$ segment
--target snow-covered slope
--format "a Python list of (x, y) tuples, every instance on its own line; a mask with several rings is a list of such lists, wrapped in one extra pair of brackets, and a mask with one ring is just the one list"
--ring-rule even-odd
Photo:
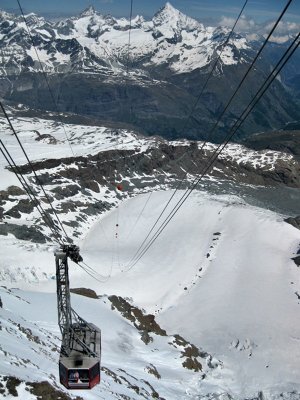
[[(299, 287), (298, 271), (291, 258), (299, 245), (300, 232), (283, 222), (278, 215), (259, 209), (251, 208), (236, 198), (219, 197), (211, 198), (199, 193), (192, 196), (144, 257), (128, 272), (128, 263), (145, 234), (155, 221), (157, 216), (170, 197), (169, 193), (163, 192), (152, 195), (139, 224), (135, 228), (133, 215), (138, 216), (146, 198), (137, 198), (122, 205), (119, 210), (119, 241), (118, 245), (119, 257), (112, 272), (112, 278), (104, 286), (108, 290), (133, 297), (134, 301), (153, 313), (157, 313), (159, 322), (169, 330), (177, 332), (212, 353), (223, 362), (223, 371), (219, 371), (211, 387), (206, 381), (198, 381), (193, 389), (186, 392), (193, 398), (212, 390), (227, 392), (239, 398), (249, 398), (262, 390), (266, 395), (299, 389), (300, 377), (298, 368), (300, 327), (298, 323), (299, 301), (297, 294)], [(113, 236), (115, 213), (107, 217), (88, 234), (82, 247), (90, 263), (108, 265), (107, 253), (108, 249), (103, 230), (108, 238)], [(120, 276), (118, 265), (124, 273)]]
[[(84, 399), (157, 398), (168, 400), (194, 399), (243, 400), (253, 398), (296, 400), (300, 392), (300, 377), (298, 368), (300, 331), (298, 321), (300, 286), (297, 267), (291, 259), (297, 253), (300, 236), (299, 230), (284, 222), (284, 215), (248, 205), (243, 199), (226, 194), (213, 196), (206, 191), (195, 191), (143, 257), (135, 263), (137, 250), (175, 191), (169, 190), (182, 182), (187, 186), (217, 146), (209, 143), (202, 149), (202, 142), (176, 141), (169, 143), (161, 139), (143, 137), (124, 129), (68, 124), (61, 125), (50, 119), (14, 117), (14, 126), (68, 233), (80, 247), (85, 262), (94, 278), (76, 265), (71, 264), (71, 288), (90, 288), (99, 296), (92, 300), (72, 293), (72, 306), (83, 317), (101, 327), (103, 341), (102, 384), (90, 392), (75, 392)], [(0, 333), (0, 394), (7, 394), (13, 385), (20, 399), (37, 400), (34, 381), (46, 381), (59, 391), (57, 364), (60, 342), (56, 311), (54, 245), (40, 217), (33, 208), (12, 172), (5, 168), (7, 163), (0, 158), (0, 234), (0, 295), (3, 305), (0, 309), (1, 328)], [(292, 155), (273, 151), (251, 151), (242, 146), (231, 144), (226, 149), (206, 182), (213, 183), (228, 177), (238, 182), (239, 172), (244, 180), (259, 176), (276, 179), (285, 170), (298, 177), (299, 163)], [(39, 197), (44, 198), (6, 122), (1, 119), (2, 140)], [(165, 211), (165, 217), (183, 193), (178, 189)], [(115, 186), (116, 181), (123, 183), (125, 190), (119, 193)], [(136, 314), (143, 315), (141, 320), (131, 318)], [(10, 108), (9, 115), (14, 116), (15, 111)]]
[[(72, 306), (89, 321), (98, 325), (102, 331), (102, 361), (101, 384), (90, 391), (76, 391), (76, 395), (83, 399), (90, 400), (102, 398), (107, 400), (118, 399), (125, 395), (127, 399), (156, 398), (165, 398), (172, 399), (184, 397), (186, 388), (181, 382), (191, 385), (195, 376), (201, 377), (206, 371), (212, 369), (206, 365), (214, 362), (217, 368), (218, 361), (203, 352), (202, 357), (196, 357), (199, 367), (203, 364), (202, 371), (197, 372), (184, 367), (183, 363), (190, 357), (183, 355), (190, 345), (181, 338), (169, 335), (164, 332), (160, 334), (148, 332), (149, 343), (144, 338), (145, 332), (142, 328), (138, 329), (118, 312), (113, 305), (113, 300), (103, 296), (99, 299), (90, 299), (77, 295), (72, 295)], [(1, 286), (0, 293), (3, 304), (1, 311), (1, 348), (0, 376), (14, 376), (24, 382), (21, 386), (16, 388), (20, 399), (32, 400), (37, 398), (21, 389), (25, 386), (30, 387), (30, 382), (37, 382), (48, 381), (57, 389), (62, 390), (59, 383), (57, 366), (60, 347), (60, 334), (57, 324), (56, 294), (52, 293), (29, 292), (16, 289), (7, 289)], [(85, 279), (82, 275), (82, 285)], [(75, 393), (69, 392), (71, 397)], [(54, 393), (52, 399), (57, 398)]]
[[(130, 268), (130, 260), (172, 193), (158, 192), (151, 195), (142, 195), (128, 201), (101, 218), (80, 243), (85, 262), (103, 276), (102, 282), (96, 281), (74, 265), (71, 269), (71, 287), (92, 287), (100, 297), (97, 301), (72, 294), (72, 306), (83, 316), (101, 327), (103, 340), (102, 384), (90, 392), (75, 392), (86, 400), (97, 398), (114, 399), (124, 395), (131, 399), (155, 398), (154, 393), (167, 400), (208, 398), (241, 399), (252, 398), (262, 392), (265, 399), (293, 399), (300, 390), (300, 378), (298, 366), (300, 329), (298, 324), (299, 300), (297, 294), (300, 290), (297, 268), (291, 259), (299, 244), (300, 234), (297, 229), (283, 222), (282, 217), (268, 211), (248, 206), (238, 198), (225, 196), (209, 196), (202, 192), (194, 193), (185, 205), (147, 253), (134, 267)], [(18, 287), (23, 290), (1, 288), (2, 307), (1, 314), (1, 350), (4, 356), (0, 366), (1, 375), (13, 375), (25, 381), (46, 380), (57, 384), (57, 368), (59, 334), (56, 319), (55, 280), (50, 278), (54, 268), (54, 256), (41, 245), (38, 258), (46, 274), (40, 278), (27, 275), (26, 264), (35, 265), (32, 248), (28, 251), (9, 236), (5, 241), (15, 253), (13, 258), (8, 251), (1, 256), (1, 268), (21, 266), (27, 281), (20, 276), (11, 281), (11, 275), (2, 276), (3, 284), (10, 287)], [(141, 334), (115, 310), (111, 310), (110, 294), (118, 295), (154, 316), (162, 329), (166, 329), (168, 337), (149, 332), (153, 341), (146, 345), (141, 339)], [(182, 345), (176, 344), (174, 334), (178, 334), (202, 351), (202, 371), (195, 372), (183, 368)], [(28, 252), (27, 262), (24, 253)]]

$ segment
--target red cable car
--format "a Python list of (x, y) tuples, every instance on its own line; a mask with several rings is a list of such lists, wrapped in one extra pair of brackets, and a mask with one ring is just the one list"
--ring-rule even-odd
[(62, 335), (62, 341), (60, 353), (59, 366), (60, 383), (69, 389), (90, 389), (100, 382), (101, 339), (101, 330), (93, 324), (87, 322), (82, 318), (71, 308), (69, 283), (68, 264), (68, 258), (77, 263), (81, 262), (82, 258), (79, 253), (79, 248), (74, 245), (62, 245), (62, 248), (55, 253), (56, 261), (57, 294), (58, 306), (58, 315), (59, 325)]
[[(62, 385), (69, 389), (91, 389), (100, 382), (100, 357), (92, 357), (89, 355), (83, 353), (81, 345), (75, 341), (68, 356), (61, 353), (59, 361), (59, 369), (60, 381)], [(100, 355), (101, 351), (100, 345), (101, 341), (101, 331), (93, 324), (89, 323), (87, 327), (78, 327), (78, 333), (84, 343), (89, 343), (89, 347), (95, 354)], [(75, 329), (77, 324), (73, 324), (72, 328)], [(91, 332), (90, 328), (94, 329)]]

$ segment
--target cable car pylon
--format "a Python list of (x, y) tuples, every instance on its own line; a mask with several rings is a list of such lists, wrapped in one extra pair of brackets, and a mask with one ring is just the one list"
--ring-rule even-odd
[(79, 247), (75, 245), (62, 245), (60, 249), (55, 252), (57, 289), (58, 322), (62, 337), (59, 364), (60, 383), (69, 389), (90, 389), (100, 382), (101, 341), (101, 330), (93, 324), (87, 322), (82, 318), (71, 308), (69, 279), (68, 258), (77, 264), (83, 260), (79, 252)]

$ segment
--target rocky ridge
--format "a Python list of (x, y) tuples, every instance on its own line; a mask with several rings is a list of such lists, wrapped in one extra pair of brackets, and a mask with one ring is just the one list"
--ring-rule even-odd
[[(123, 200), (139, 193), (167, 189), (187, 189), (205, 169), (209, 160), (217, 149), (217, 145), (207, 143), (204, 147), (202, 142), (186, 141), (167, 142), (162, 139), (147, 139), (126, 131), (100, 127), (73, 127), (73, 146), (80, 146), (82, 155), (64, 156), (66, 149), (59, 158), (32, 160), (33, 167), (37, 174), (39, 183), (34, 176), (28, 164), (19, 165), (19, 169), (30, 183), (32, 189), (42, 198), (47, 212), (53, 214), (41, 190), (40, 184), (42, 184), (64, 225), (73, 237), (80, 237), (83, 228)], [(210, 182), (226, 181), (239, 184), (276, 187), (280, 186), (300, 188), (300, 170), (299, 161), (291, 154), (268, 150), (255, 151), (236, 144), (229, 144), (202, 181), (199, 188), (203, 188)], [(44, 244), (51, 233), (45, 229), (44, 222), (29, 200), (24, 190), (18, 186), (12, 185), (0, 191), (0, 234), (5, 235), (10, 233), (21, 239)], [(53, 121), (43, 121), (47, 138), (41, 143), (47, 153), (49, 146), (54, 153), (63, 144), (52, 131)], [(27, 146), (38, 146), (40, 136), (35, 129), (22, 131), (29, 141)], [(25, 218), (31, 222), (26, 225), (19, 225)], [(40, 120), (30, 120), (26, 123), (40, 124)], [(24, 125), (24, 120), (20, 118), (20, 123)]]

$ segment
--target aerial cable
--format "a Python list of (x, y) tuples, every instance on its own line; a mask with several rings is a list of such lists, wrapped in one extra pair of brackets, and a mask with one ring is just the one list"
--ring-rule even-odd
[(128, 239), (132, 234), (142, 215), (144, 211), (147, 206), (148, 202), (149, 202), (151, 197), (153, 193), (153, 191), (150, 191), (149, 195), (148, 195), (146, 200), (136, 220), (128, 234), (126, 239)]
[(114, 237), (116, 245), (115, 248), (116, 260), (116, 264), (117, 262), (120, 269), (119, 254), (119, 205), (117, 208), (116, 222), (115, 239)]
[[(238, 86), (234, 93), (231, 97), (222, 113), (219, 117), (216, 123), (209, 133), (209, 138), (205, 141), (203, 143), (200, 150), (204, 150), (203, 149), (209, 140), (216, 129), (223, 115), (224, 115), (232, 101), (235, 96), (253, 67), (259, 56), (269, 40), (279, 23), (292, 1), (293, 0), (289, 0), (278, 18), (267, 37), (264, 42), (251, 64)], [(165, 211), (166, 207), (165, 207), (148, 234), (146, 238), (142, 243), (136, 252), (134, 256), (135, 258), (140, 251), (142, 246), (143, 246), (161, 217)], [(169, 201), (170, 202), (182, 185), (182, 182), (180, 182), (175, 189)], [(132, 261), (128, 262), (131, 266)]]
[(293, 0), (288, 0), (288, 1), (277, 20), (276, 21), (273, 26), (267, 37), (265, 39), (262, 46), (260, 48), (258, 52), (252, 61), (246, 72), (234, 92), (231, 96), (222, 112), (219, 116), (216, 122), (211, 130), (209, 131), (208, 138), (203, 144), (201, 148), (201, 150), (202, 150), (205, 144), (211, 139), (213, 134), (217, 128), (219, 124), (220, 121), (228, 109), (236, 95), (239, 90), (243, 84), (249, 74), (253, 68), (260, 55), (277, 27), (285, 13), (288, 8)]
[(76, 264), (85, 272), (95, 280), (101, 283), (103, 283), (103, 281), (102, 281), (96, 277), (90, 272), (80, 264), (78, 263)]
[(174, 197), (176, 193), (179, 189), (175, 189), (170, 197), (163, 209), (156, 220), (152, 227), (143, 241), (140, 245), (128, 264), (127, 264), (126, 268), (126, 272), (127, 272), (133, 267), (130, 267), (130, 266), (135, 259), (139, 254), (139, 253), (142, 248), (153, 231), (155, 227), (158, 223), (168, 206)]
[[(179, 209), (187, 199), (191, 193), (195, 188), (203, 177), (209, 170), (215, 161), (222, 152), (233, 136), (244, 121), (265, 92), (277, 76), (281, 70), (290, 58), (294, 53), (298, 47), (300, 42), (295, 45), (296, 40), (299, 38), (299, 33), (296, 38), (291, 45), (279, 62), (277, 66), (282, 63), (279, 70), (274, 74), (275, 69), (274, 68), (270, 75), (269, 74), (270, 79), (265, 88), (261, 88), (257, 93), (258, 97), (241, 120), (238, 126), (228, 135), (225, 143), (219, 145), (214, 153), (210, 163), (198, 178), (194, 182), (191, 188), (185, 193), (169, 215), (156, 233), (152, 238), (150, 242), (144, 250), (139, 254), (138, 258), (131, 263), (130, 268), (132, 268), (143, 256), (147, 252), (154, 242), (162, 232), (167, 225), (178, 211)], [(284, 58), (290, 50), (288, 55), (284, 61)], [(294, 47), (291, 52), (292, 47)]]
[(128, 99), (129, 115), (129, 123), (130, 123), (132, 116), (132, 107), (131, 102), (128, 95), (128, 85), (129, 75), (128, 77), (130, 66), (130, 60), (131, 40), (132, 25), (133, 5), (133, 0), (130, 0), (130, 6), (129, 25), (128, 37), (127, 50), (126, 69), (125, 80), (125, 95)]
[(13, 171), (31, 200), (36, 207), (45, 223), (50, 229), (54, 235), (57, 242), (61, 244), (56, 237), (58, 232), (54, 229), (58, 229), (53, 222), (53, 221), (48, 215), (43, 208), (33, 192), (27, 183), (18, 167), (15, 163), (6, 147), (0, 139), (0, 143), (3, 148), (3, 150), (0, 146), (0, 150), (5, 159), (12, 170)]
[(18, 136), (4, 107), (1, 101), (0, 102), (0, 107), (2, 110), (7, 120), (12, 131), (18, 142), (19, 146), (20, 146), (33, 173), (35, 177), (36, 181), (36, 182), (41, 188), (43, 192), (43, 193), (47, 199), (50, 206), (55, 215), (58, 222), (67, 239), (67, 240), (71, 242), (71, 240), (68, 236), (56, 212), (49, 197), (44, 188), (38, 177), (30, 160)]
[[(214, 70), (215, 70), (223, 52), (225, 48), (232, 36), (235, 28), (249, 0), (246, 0), (237, 18), (236, 19), (232, 28), (224, 43), (222, 45), (222, 49), (214, 63), (210, 72), (202, 88), (200, 93), (197, 98), (187, 118), (186, 119), (185, 124), (182, 130), (183, 131), (186, 129), (188, 122), (192, 117), (204, 91), (206, 89), (207, 85), (213, 74)], [(183, 181), (180, 181), (176, 187), (168, 202), (166, 204), (164, 208), (161, 212), (154, 224), (142, 243), (141, 244), (134, 256), (138, 253), (140, 249), (145, 243), (164, 213), (169, 204), (178, 191), (182, 187)], [(205, 141), (201, 149), (203, 148), (207, 141)]]
[(297, 49), (300, 43), (299, 39), (300, 33), (299, 33), (269, 75), (262, 86), (257, 92), (253, 100), (249, 104), (241, 115), (238, 122), (231, 129), (227, 136), (226, 141), (219, 145), (214, 152), (208, 165), (204, 169), (194, 180), (190, 189), (186, 191), (173, 209), (169, 214), (146, 246), (130, 263), (128, 269), (130, 269), (140, 260), (153, 244), (181, 207), (201, 180), (205, 174), (207, 174), (228, 143), (245, 120), (266, 91), (275, 79), (285, 65)]
[[(107, 276), (105, 276), (96, 271), (96, 270), (83, 261), (82, 260), (82, 264), (84, 264), (87, 269), (88, 269), (93, 273), (97, 275), (102, 278), (107, 278)], [(110, 277), (111, 273), (111, 271), (109, 275)]]
[(50, 229), (54, 235), (54, 239), (58, 244), (62, 244), (57, 237), (58, 234), (57, 227), (49, 216), (43, 208), (28, 184), (24, 178), (20, 170), (14, 161), (12, 157), (2, 141), (0, 139), (0, 144), (3, 148), (3, 150), (0, 146), (0, 150), (5, 159), (12, 170), (15, 174), (27, 194), (32, 202), (35, 206), (46, 224)]
[(233, 27), (232, 27), (230, 32), (223, 44), (220, 52), (214, 63), (208, 76), (191, 110), (187, 118), (184, 126), (182, 129), (183, 133), (184, 132), (187, 126), (188, 122), (192, 117), (201, 98), (213, 74), (222, 55), (225, 48), (229, 42), (234, 32), (234, 30), (246, 6), (248, 2), (248, 0), (246, 0), (239, 14), (234, 23)]
[(223, 143), (222, 150), (226, 146), (242, 124), (251, 112), (257, 103), (261, 98), (273, 82), (300, 45), (300, 34), (299, 32), (295, 38), (276, 65), (271, 72), (262, 86), (257, 92), (255, 96), (250, 103), (243, 112), (233, 126), (232, 126), (224, 144)]
[[(143, 214), (152, 196), (153, 192), (154, 191), (150, 189), (148, 196), (147, 196), (143, 206), (141, 210), (131, 228), (126, 237), (126, 242), (128, 239), (132, 234), (139, 221)], [(152, 170), (154, 170), (154, 169), (151, 156), (147, 154), (148, 159), (149, 158), (151, 165)]]
[[(125, 87), (125, 94), (128, 99), (128, 78), (130, 58), (131, 35), (132, 25), (133, 4), (133, 0), (130, 0), (130, 6), (129, 29), (128, 37), (127, 54), (126, 64)], [(117, 205), (117, 214), (115, 227), (114, 244), (113, 248), (111, 264), (111, 269), (114, 262), (114, 257), (120, 268), (119, 247), (119, 205)], [(114, 181), (113, 183), (117, 190), (121, 187), (121, 183), (116, 185), (116, 176), (118, 172), (118, 166), (117, 161), (122, 158), (124, 162), (124, 170), (126, 167), (126, 158), (125, 154), (122, 156), (118, 157), (114, 160), (115, 162), (115, 172), (113, 177)], [(116, 143), (117, 141), (117, 150), (122, 152), (121, 140), (119, 140), (119, 136), (117, 131)], [(129, 106), (129, 118), (131, 118), (131, 103), (129, 99), (127, 103)], [(112, 175), (112, 171), (111, 164), (109, 164), (109, 175)], [(125, 149), (125, 145), (123, 143), (123, 150)]]
[(56, 100), (51, 89), (47, 75), (42, 63), (35, 45), (34, 42), (33, 38), (25, 17), (22, 7), (20, 3), (20, 0), (17, 0), (22, 16), (26, 26), (27, 32), (35, 51), (35, 53), (37, 57), (45, 80), (52, 100), (54, 105), (55, 110), (58, 115), (58, 118), (60, 123), (62, 127), (66, 138), (73, 156), (75, 156), (70, 140), (68, 136), (59, 112)]
[[(102, 276), (102, 275), (95, 271), (95, 273), (93, 272), (94, 270), (85, 263), (83, 263), (87, 268), (80, 264), (81, 263), (76, 263), (79, 267), (83, 269), (87, 274), (97, 281), (101, 283), (105, 283), (106, 282), (110, 279), (111, 275), (111, 273), (106, 277)], [(100, 279), (101, 278), (103, 279)]]
[(127, 59), (126, 72), (128, 75), (129, 67), (129, 61), (130, 53), (131, 39), (132, 23), (133, 5), (133, 0), (131, 0), (130, 9), (130, 16), (129, 21), (130, 21), (128, 37), (128, 42)]

